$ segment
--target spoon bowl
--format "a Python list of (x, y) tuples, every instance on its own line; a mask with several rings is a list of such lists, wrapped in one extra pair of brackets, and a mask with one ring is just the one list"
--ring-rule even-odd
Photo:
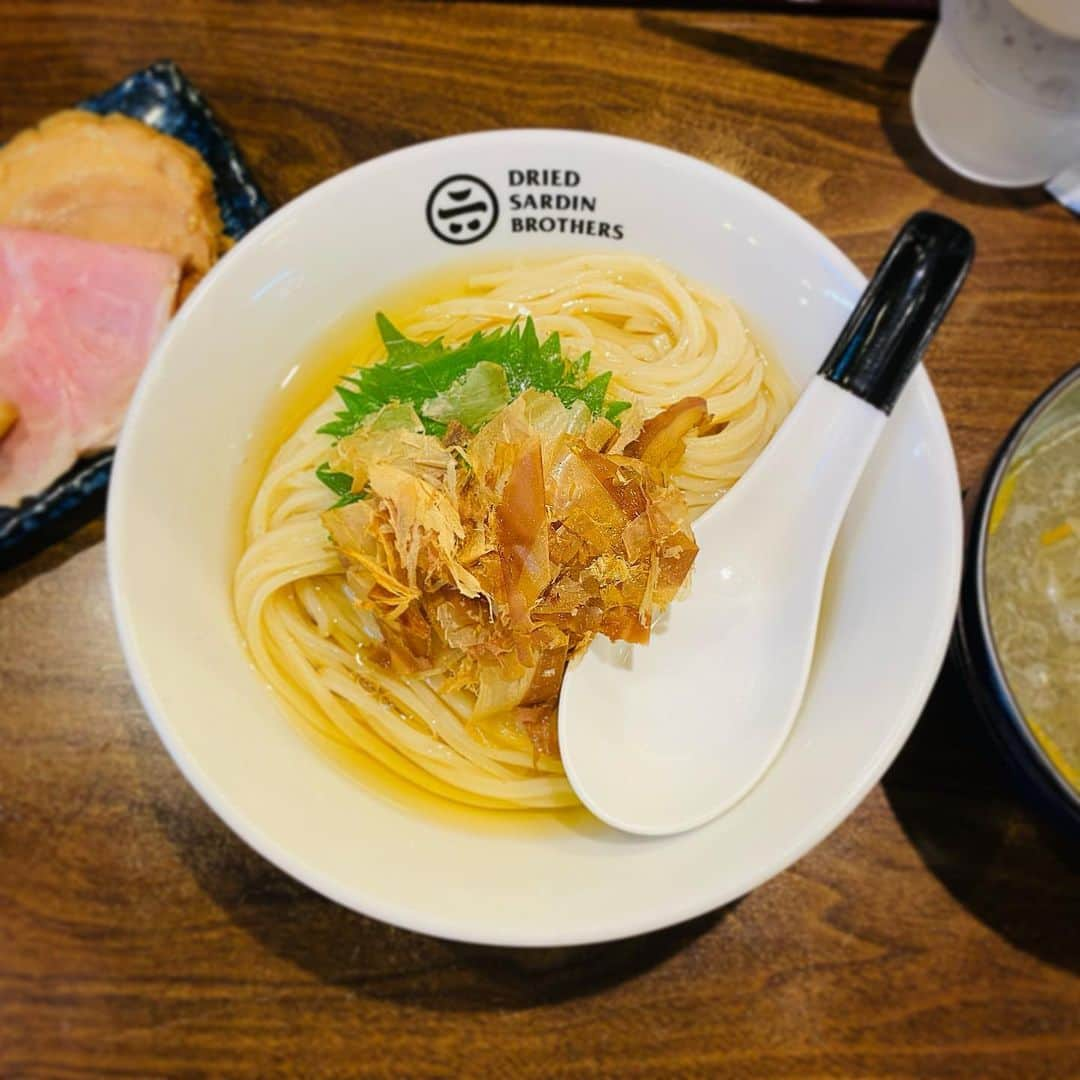
[[(620, 650), (600, 639), (565, 680), (560, 707), (561, 750), (568, 777), (585, 804), (600, 818), (625, 831), (663, 835), (696, 827), (732, 806), (755, 784), (781, 748), (793, 724), (809, 672), (828, 556), (861, 468), (861, 458), (875, 443), (886, 418), (878, 409), (859, 401), (849, 440), (841, 444), (822, 419), (846, 414), (849, 394), (823, 379), (814, 379), (770, 445), (739, 484), (699, 520), (694, 530), (700, 548), (689, 595), (675, 604), (646, 647)], [(770, 492), (786, 489), (804, 457), (815, 461), (813, 482), (793, 488), (791, 501), (780, 502)], [(822, 500), (822, 488), (844, 496)]]

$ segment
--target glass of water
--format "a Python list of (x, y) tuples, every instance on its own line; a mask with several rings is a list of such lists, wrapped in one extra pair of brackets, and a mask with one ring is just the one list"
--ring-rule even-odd
[(915, 80), (912, 93), (912, 109), (918, 131), (931, 150), (949, 167), (972, 179), (1004, 188), (1042, 183), (1080, 160), (1080, 0), (941, 0), (941, 19)]

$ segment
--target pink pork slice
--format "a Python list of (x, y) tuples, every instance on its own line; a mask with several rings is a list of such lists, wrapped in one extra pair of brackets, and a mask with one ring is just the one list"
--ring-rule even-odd
[(39, 492), (67, 470), (81, 454), (108, 447), (114, 442), (138, 379), (172, 311), (180, 273), (178, 261), (171, 255), (37, 231), (0, 228), (0, 403), (10, 402), (18, 416), (6, 435), (0, 435), (0, 506), (15, 506), (23, 497)]

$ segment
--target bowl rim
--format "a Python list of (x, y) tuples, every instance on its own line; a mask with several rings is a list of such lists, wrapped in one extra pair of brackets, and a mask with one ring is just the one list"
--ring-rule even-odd
[(1038, 773), (1050, 782), (1050, 791), (1060, 797), (1080, 822), (1080, 794), (1058, 770), (1027, 724), (1003, 669), (989, 616), (989, 599), (986, 576), (986, 558), (990, 516), (1003, 479), (1025, 437), (1043, 413), (1065, 394), (1080, 384), (1080, 362), (1057, 378), (1027, 406), (996, 451), (982, 484), (972, 521), (968, 574), (971, 582), (970, 604), (978, 637), (977, 642), (972, 642), (964, 635), (964, 644), (970, 658), (973, 647), (978, 647), (981, 673), (989, 683), (980, 696), (985, 709), (994, 707), (1015, 736), (1010, 742), (1018, 745), (1030, 758)]
[(941, 575), (949, 584), (949, 615), (929, 634), (928, 662), (896, 707), (892, 735), (862, 767), (846, 798), (815, 820), (814, 827), (799, 834), (737, 883), (692, 902), (675, 900), (648, 913), (609, 917), (601, 929), (580, 924), (567, 931), (522, 933), (500, 929), (473, 933), (457, 919), (387, 902), (339, 884), (323, 870), (276, 839), (265, 827), (239, 810), (182, 745), (167, 719), (168, 710), (158, 697), (133, 626), (134, 620), (123, 586), (117, 535), (134, 447), (133, 436), (143, 400), (152, 392), (152, 375), (200, 297), (228, 270), (230, 257), (257, 244), (313, 202), (366, 173), (393, 167), (399, 157), (453, 149), (457, 144), (548, 139), (617, 145), (699, 174), (716, 175), (798, 231), (815, 251), (859, 290), (865, 288), (866, 276), (831, 239), (779, 199), (718, 165), (661, 145), (616, 135), (557, 128), (513, 128), (458, 134), (413, 144), (351, 166), (292, 199), (259, 225), (205, 276), (158, 343), (136, 391), (122, 431), (108, 500), (107, 557), (110, 598), (124, 659), (141, 702), (176, 766), (204, 801), (235, 834), (268, 861), (308, 887), (351, 910), (415, 932), (470, 943), (517, 947), (573, 946), (617, 940), (677, 925), (738, 899), (785, 870), (830, 836), (852, 813), (889, 768), (916, 725), (936, 681), (948, 649), (961, 582), (963, 547), (963, 520), (957, 462), (940, 403), (922, 364), (914, 373), (908, 390), (918, 393), (933, 425), (942, 431), (941, 469), (955, 493), (940, 525), (950, 540), (943, 548)]

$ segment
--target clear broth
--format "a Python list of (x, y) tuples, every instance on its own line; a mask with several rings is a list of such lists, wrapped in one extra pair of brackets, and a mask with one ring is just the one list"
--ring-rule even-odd
[[(310, 413), (330, 396), (342, 376), (358, 366), (380, 360), (384, 350), (375, 326), (375, 313), (381, 311), (399, 326), (425, 306), (468, 293), (468, 278), (489, 268), (507, 265), (505, 256), (497, 260), (460, 262), (411, 280), (406, 286), (392, 289), (339, 318), (314, 341), (271, 395), (253, 432), (249, 434), (246, 452), (241, 465), (236, 498), (235, 551), (230, 565), (234, 568), (241, 554), (247, 517), (258, 486), (274, 454)], [(553, 810), (475, 807), (427, 791), (401, 777), (362, 752), (325, 738), (297, 720), (294, 725), (340, 768), (360, 784), (403, 809), (436, 818), (441, 822), (474, 831), (540, 835), (563, 831), (598, 833), (604, 827), (582, 806)]]

